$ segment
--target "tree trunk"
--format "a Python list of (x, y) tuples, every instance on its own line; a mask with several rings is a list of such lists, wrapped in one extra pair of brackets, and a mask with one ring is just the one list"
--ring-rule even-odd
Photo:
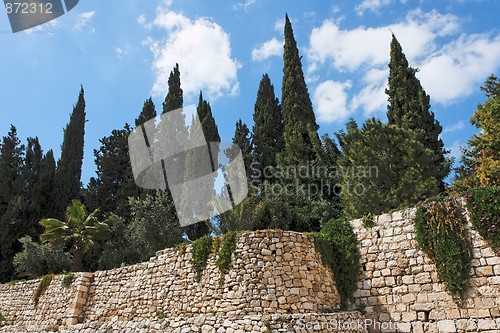
[(70, 251), (72, 255), (72, 260), (71, 271), (74, 272), (79, 272), (83, 271), (83, 259), (84, 255), (83, 246), (81, 240), (77, 240)]

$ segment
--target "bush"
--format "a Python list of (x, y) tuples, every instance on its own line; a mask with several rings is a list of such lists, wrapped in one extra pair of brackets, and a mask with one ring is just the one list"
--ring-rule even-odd
[(60, 248), (52, 247), (34, 242), (29, 236), (25, 236), (18, 240), (23, 244), (23, 251), (16, 254), (13, 262), (17, 273), (33, 278), (49, 274), (57, 274), (69, 270), (71, 263), (71, 258), (70, 254), (66, 253)]
[(469, 275), (471, 258), (471, 253), (469, 241), (464, 227), (465, 221), (457, 203), (452, 199), (441, 201), (435, 201), (440, 198), (427, 201), (419, 205), (417, 209), (415, 220), (416, 239), (420, 247), (435, 263), (439, 278), (443, 281), (448, 291), (457, 303), (461, 304), (463, 294), (466, 288)]
[(6, 320), (4, 316), (0, 313), (0, 327), (5, 321), (6, 323)]
[(349, 302), (354, 300), (353, 295), (357, 288), (357, 284), (360, 271), (360, 257), (357, 245), (357, 238), (347, 218), (343, 217), (337, 219), (331, 220), (323, 226), (319, 233), (312, 233), (317, 251), (321, 253), (322, 260), (325, 266), (331, 267), (334, 275), (336, 286), (341, 298), (341, 308), (346, 309)]
[(231, 231), (224, 235), (220, 244), (220, 248), (217, 250), (218, 256), (217, 261), (216, 259), (216, 264), (219, 269), (220, 273), (220, 279), (219, 284), (222, 285), (224, 281), (224, 276), (230, 268), (232, 255), (236, 250), (236, 242), (238, 234), (236, 231)]
[(467, 207), (470, 213), (470, 218), (473, 226), (488, 243), (495, 249), (500, 249), (500, 187), (477, 187), (468, 190), (465, 196)]
[(69, 287), (73, 281), (75, 277), (73, 273), (71, 272), (68, 273), (63, 276), (63, 277), (61, 282), (64, 287)]

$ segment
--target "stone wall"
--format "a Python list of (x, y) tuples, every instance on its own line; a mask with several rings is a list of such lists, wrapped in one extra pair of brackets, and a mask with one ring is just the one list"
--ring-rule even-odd
[(201, 315), (205, 317), (223, 318), (237, 322), (249, 316), (263, 319), (273, 315), (303, 314), (332, 312), (339, 309), (339, 296), (336, 289), (331, 269), (323, 266), (320, 254), (316, 252), (311, 237), (300, 233), (274, 230), (239, 234), (236, 244), (236, 251), (233, 255), (230, 271), (221, 278), (220, 272), (215, 263), (215, 256), (211, 256), (199, 282), (195, 281), (195, 272), (191, 262), (191, 245), (182, 250), (168, 249), (159, 252), (147, 262), (111, 270), (92, 273), (79, 273), (68, 288), (62, 286), (60, 277), (54, 278), (46, 292), (40, 298), (40, 302), (35, 306), (32, 297), (39, 284), (38, 280), (18, 283), (12, 286), (0, 285), (0, 313), (5, 316), (12, 330), (21, 328), (41, 331), (74, 324), (95, 325), (108, 322), (123, 323), (124, 327), (133, 322), (140, 323), (154, 319), (168, 317), (175, 323), (181, 320), (193, 320)]
[(351, 221), (358, 238), (363, 271), (358, 283), (358, 289), (355, 295), (357, 306), (364, 305), (367, 319), (380, 322), (398, 322), (398, 332), (500, 332), (500, 257), (490, 248), (476, 231), (467, 226), (473, 248), (473, 258), (468, 290), (465, 295), (463, 307), (459, 307), (445, 290), (445, 286), (438, 278), (435, 266), (431, 260), (418, 248), (413, 221), (416, 208), (405, 210), (378, 216), (373, 227), (365, 228), (361, 220)]

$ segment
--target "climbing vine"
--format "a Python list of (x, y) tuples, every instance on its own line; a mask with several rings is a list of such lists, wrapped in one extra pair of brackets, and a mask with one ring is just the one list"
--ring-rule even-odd
[(464, 227), (465, 223), (462, 213), (456, 200), (450, 199), (439, 201), (439, 198), (433, 198), (418, 205), (415, 218), (416, 239), (421, 249), (434, 261), (437, 270), (438, 276), (444, 283), (449, 293), (458, 304), (461, 304), (464, 291), (465, 291), (469, 274), (471, 259), (471, 247)]
[(216, 261), (216, 264), (219, 269), (220, 273), (220, 280), (219, 282), (221, 286), (224, 281), (224, 276), (230, 268), (231, 262), (231, 258), (232, 254), (236, 251), (236, 240), (238, 235), (238, 231), (230, 231), (223, 236), (220, 245), (218, 252), (218, 257)]
[(33, 300), (35, 304), (35, 306), (37, 305), (41, 296), (47, 289), (52, 281), (52, 280), (55, 275), (54, 274), (50, 274), (42, 277), (36, 291), (35, 292), (33, 296)]
[(213, 238), (210, 236), (205, 236), (195, 240), (192, 244), (192, 258), (191, 260), (194, 266), (196, 273), (196, 280), (198, 283), (201, 279), (201, 275), (207, 264), (208, 259), (212, 252), (212, 248)]
[(346, 309), (349, 303), (354, 300), (353, 295), (357, 288), (357, 283), (360, 270), (360, 257), (357, 245), (357, 238), (347, 218), (343, 217), (338, 219), (332, 220), (324, 224), (320, 232), (312, 233), (316, 250), (320, 252), (323, 264), (328, 267), (331, 267), (339, 294), (341, 299), (341, 308)]
[(465, 198), (471, 221), (473, 226), (486, 241), (495, 249), (500, 249), (500, 187), (484, 187), (472, 188), (467, 191)]

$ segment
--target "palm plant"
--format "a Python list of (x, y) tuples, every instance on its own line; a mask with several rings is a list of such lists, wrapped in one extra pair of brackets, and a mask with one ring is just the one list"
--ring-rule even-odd
[(67, 246), (71, 246), (70, 251), (72, 258), (71, 271), (83, 271), (83, 255), (87, 252), (94, 241), (106, 239), (109, 234), (110, 228), (106, 223), (100, 222), (97, 220), (98, 209), (94, 210), (91, 214), (87, 214), (85, 206), (78, 200), (73, 200), (66, 210), (66, 221), (61, 221), (57, 219), (53, 218), (42, 219), (39, 223), (45, 228), (45, 232), (40, 236), (42, 241), (55, 245)]

